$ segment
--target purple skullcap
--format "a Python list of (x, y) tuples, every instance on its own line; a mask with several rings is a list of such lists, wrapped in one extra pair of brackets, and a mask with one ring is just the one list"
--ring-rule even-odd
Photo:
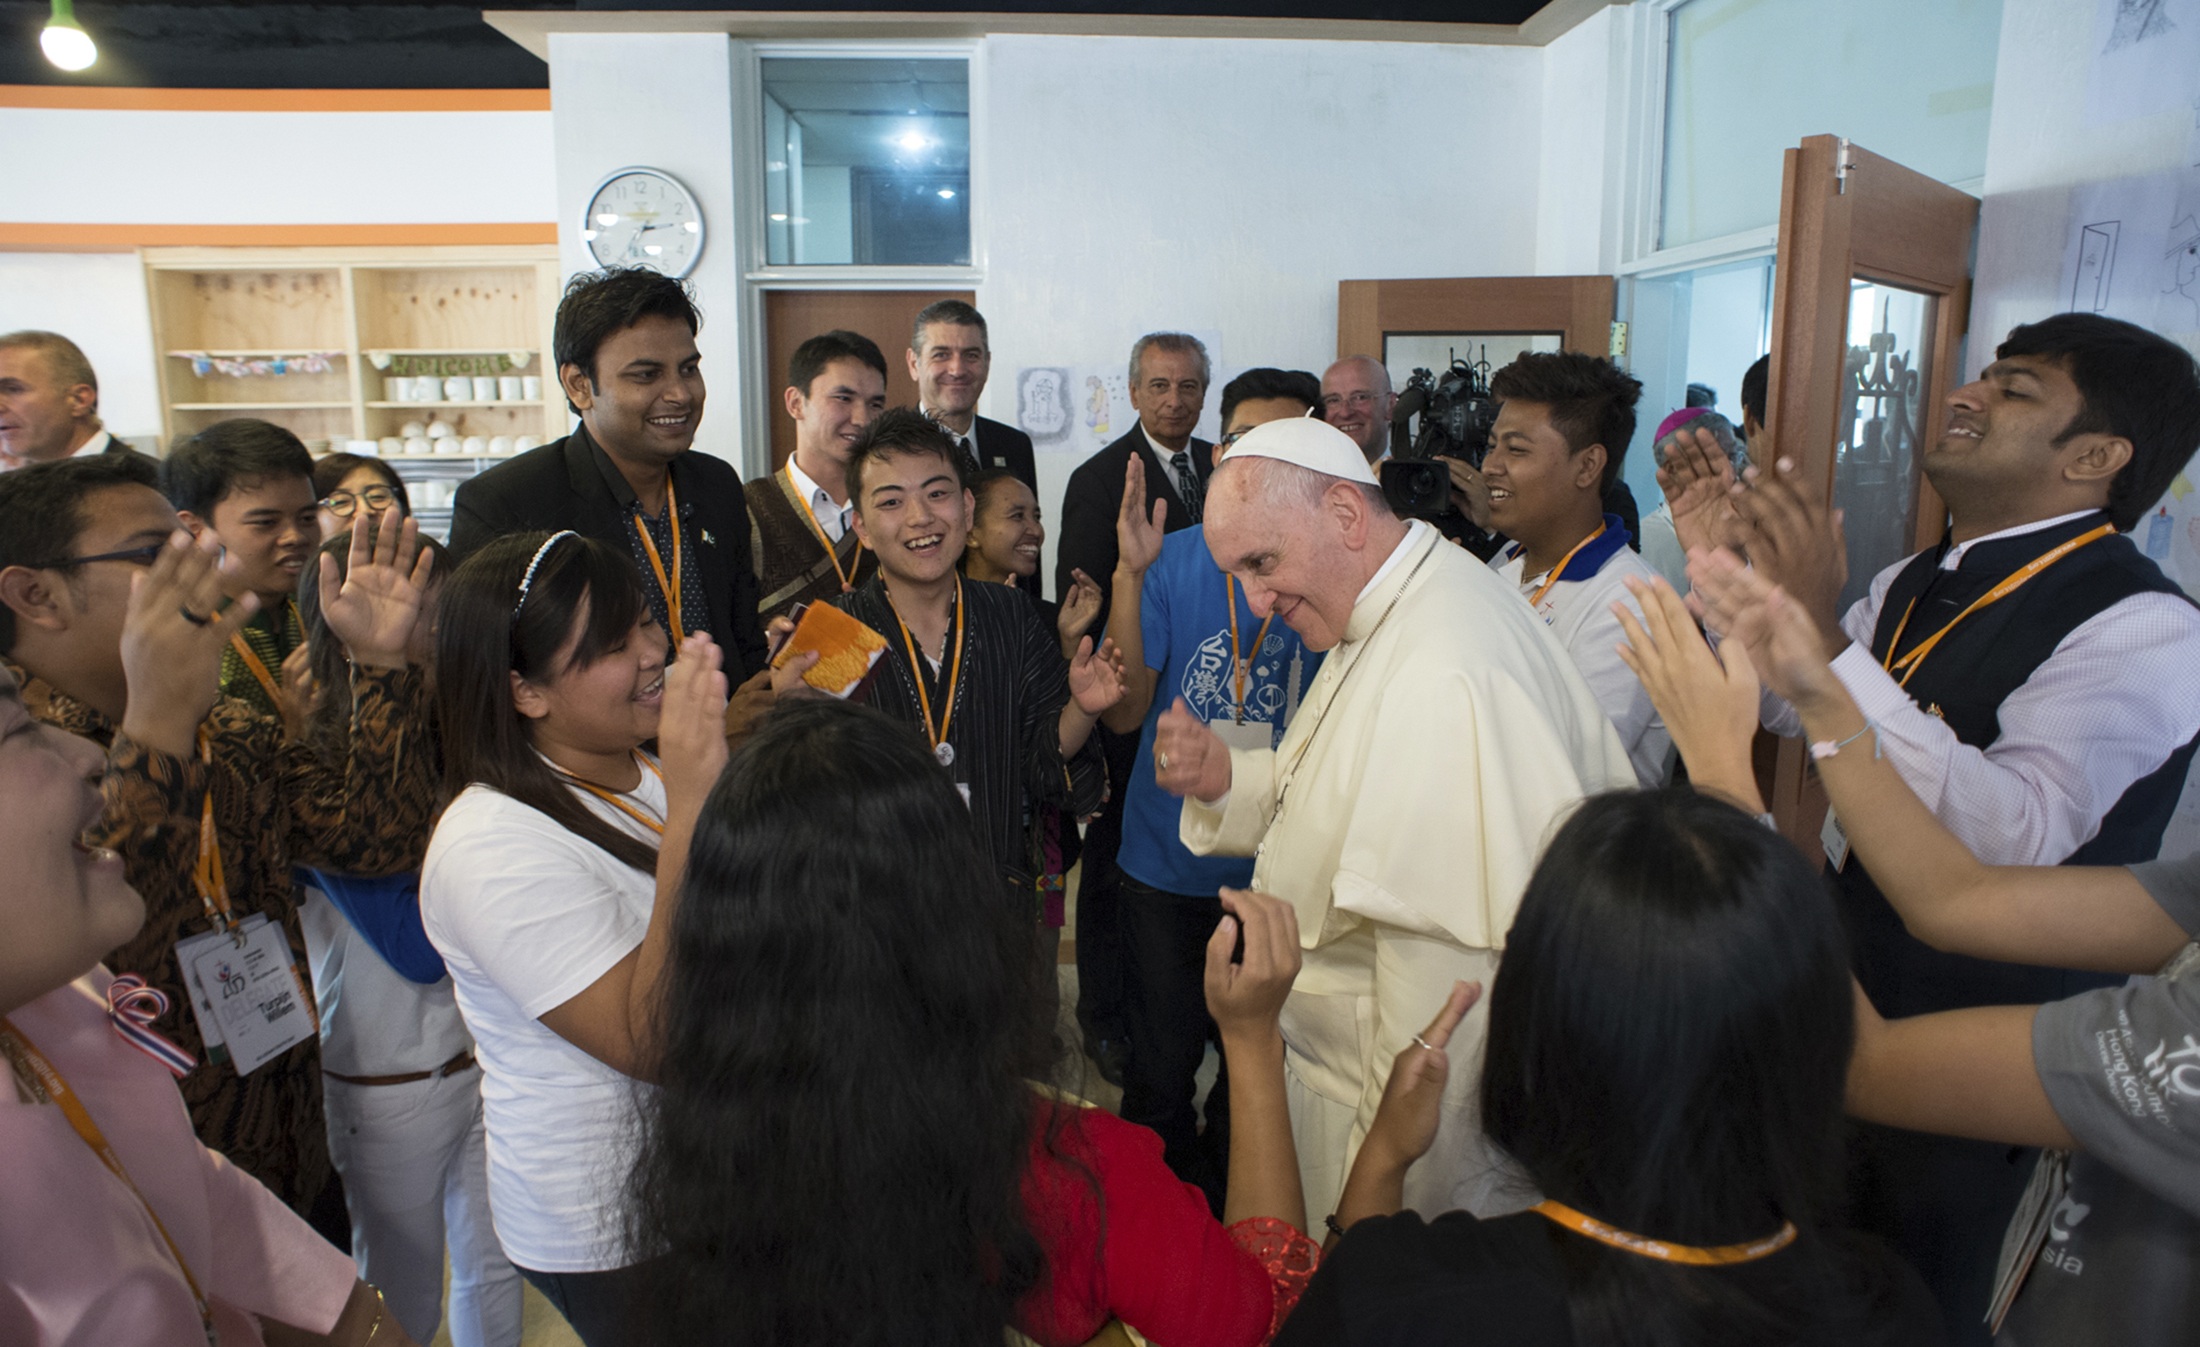
[(1680, 409), (1667, 415), (1660, 423), (1653, 438), (1653, 444), (1661, 442), (1676, 429), (1714, 409), (1709, 407), (1699, 406)]

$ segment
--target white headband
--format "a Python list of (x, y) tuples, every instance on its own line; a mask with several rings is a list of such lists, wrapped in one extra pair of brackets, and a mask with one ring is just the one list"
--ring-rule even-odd
[(526, 601), (537, 571), (554, 545), (564, 538), (580, 536), (573, 530), (561, 530), (550, 535), (538, 548), (525, 571), (518, 590), (518, 598), (513, 610), (515, 619)]

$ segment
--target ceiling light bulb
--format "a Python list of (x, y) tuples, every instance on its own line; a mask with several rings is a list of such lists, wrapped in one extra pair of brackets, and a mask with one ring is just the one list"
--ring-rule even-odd
[(97, 46), (75, 19), (72, 0), (53, 0), (51, 16), (41, 35), (41, 48), (49, 61), (62, 70), (72, 72), (84, 70), (97, 60)]
[(926, 149), (931, 142), (919, 132), (912, 130), (901, 135), (895, 142), (900, 148), (913, 153)]
[(943, 200), (951, 200), (955, 198), (956, 192), (951, 188), (943, 188), (937, 190), (937, 196)]

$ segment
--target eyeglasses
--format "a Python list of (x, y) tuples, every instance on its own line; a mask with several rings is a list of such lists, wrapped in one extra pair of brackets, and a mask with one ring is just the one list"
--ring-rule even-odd
[(1327, 408), (1333, 408), (1342, 405), (1354, 410), (1365, 410), (1372, 407), (1377, 399), (1376, 395), (1366, 391), (1356, 391), (1346, 395), (1330, 394), (1324, 396), (1323, 405)]
[(362, 503), (373, 513), (382, 513), (396, 503), (397, 497), (394, 491), (385, 486), (371, 486), (357, 493), (338, 490), (317, 504), (339, 518), (350, 518)]
[(164, 541), (133, 548), (98, 554), (49, 560), (33, 564), (28, 568), (42, 570), (63, 569), (95, 562), (108, 561), (125, 561), (141, 567), (151, 567), (168, 545)]

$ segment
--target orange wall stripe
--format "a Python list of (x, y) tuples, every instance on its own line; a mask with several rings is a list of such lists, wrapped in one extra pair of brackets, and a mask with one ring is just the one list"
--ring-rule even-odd
[(396, 112), (549, 111), (551, 103), (548, 89), (181, 89), (68, 86), (0, 85), (0, 108), (145, 111), (294, 112)]
[(326, 246), (556, 244), (557, 226), (549, 222), (416, 224), (180, 225), (83, 223), (30, 224), (0, 222), (0, 248), (24, 251), (122, 251), (151, 246)]

